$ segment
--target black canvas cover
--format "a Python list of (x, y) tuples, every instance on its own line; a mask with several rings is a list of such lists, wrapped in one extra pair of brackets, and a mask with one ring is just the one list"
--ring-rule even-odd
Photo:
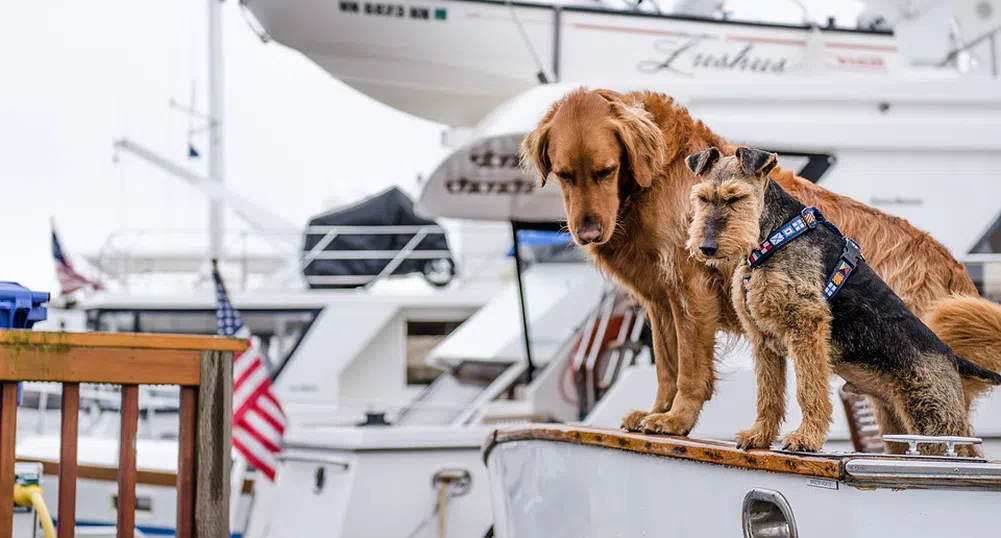
[[(309, 222), (309, 226), (436, 226), (436, 222), (418, 217), (414, 212), (412, 200), (396, 186), (351, 206), (334, 210), (314, 217)], [(388, 258), (366, 259), (315, 259), (304, 267), (303, 273), (308, 283), (311, 276), (348, 276), (371, 277), (355, 283), (336, 284), (332, 283), (310, 282), (310, 288), (351, 288), (363, 286), (382, 271), (392, 260)], [(342, 251), (401, 251), (415, 235), (414, 233), (398, 234), (338, 234), (322, 249), (327, 252)], [(449, 251), (447, 256), (431, 260), (409, 256), (390, 274), (401, 275), (422, 272), (428, 277), (429, 261), (440, 269), (444, 263), (454, 275), (454, 265), (445, 234), (433, 233), (422, 238), (413, 253), (432, 250)], [(324, 238), (325, 233), (310, 233), (305, 233), (303, 252), (304, 256)], [(428, 280), (435, 285), (444, 285), (439, 281)]]

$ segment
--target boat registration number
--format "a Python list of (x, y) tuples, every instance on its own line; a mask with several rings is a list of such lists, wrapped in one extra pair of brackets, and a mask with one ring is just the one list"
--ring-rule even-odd
[(838, 481), (834, 480), (816, 478), (812, 478), (807, 481), (808, 486), (835, 490), (839, 489), (838, 485)]

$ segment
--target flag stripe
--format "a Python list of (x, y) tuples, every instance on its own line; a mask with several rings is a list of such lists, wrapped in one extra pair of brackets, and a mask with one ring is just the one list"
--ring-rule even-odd
[(246, 431), (242, 429), (234, 430), (233, 443), (234, 447), (242, 454), (253, 467), (273, 481), (275, 477), (277, 465), (277, 460), (272, 454), (262, 447), (248, 435)]
[[(247, 410), (247, 411), (244, 415), (248, 423), (253, 419), (260, 429), (266, 427), (274, 431), (282, 431), (285, 425), (275, 420), (258, 405)], [(258, 404), (261, 402), (258, 399)]]
[(217, 303), (217, 334), (249, 340), (249, 348), (234, 358), (233, 417), (233, 445), (253, 467), (273, 481), (278, 465), (276, 454), (280, 451), (287, 420), (279, 402), (271, 391), (271, 380), (269, 371), (258, 342), (243, 323), (238, 311), (231, 305), (218, 271), (213, 267), (213, 279), (216, 285)]
[(286, 419), (279, 405), (270, 392), (265, 392), (257, 402), (259, 410), (273, 422), (279, 425), (283, 428), (287, 425)]
[(98, 282), (88, 279), (76, 271), (63, 252), (53, 225), (51, 237), (52, 243), (51, 247), (53, 258), (55, 262), (57, 279), (59, 283), (61, 295), (67, 295), (85, 287), (90, 286), (97, 290), (103, 289), (103, 286)]
[(265, 420), (257, 413), (253, 409), (244, 414), (242, 420), (238, 426), (245, 430), (259, 442), (270, 450), (278, 452), (281, 442), (281, 431)]

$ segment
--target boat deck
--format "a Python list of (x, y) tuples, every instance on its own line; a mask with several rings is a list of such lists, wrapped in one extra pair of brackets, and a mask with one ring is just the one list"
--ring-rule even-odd
[(980, 459), (939, 456), (875, 454), (867, 453), (799, 453), (770, 449), (740, 450), (734, 443), (663, 435), (647, 435), (579, 425), (546, 425), (523, 425), (496, 430), (487, 441), (483, 449), (485, 461), (498, 444), (520, 441), (540, 441), (577, 444), (603, 449), (612, 449), (653, 456), (747, 469), (806, 476), (839, 481), (858, 486), (917, 487), (973, 487), (1001, 490), (1001, 462)]

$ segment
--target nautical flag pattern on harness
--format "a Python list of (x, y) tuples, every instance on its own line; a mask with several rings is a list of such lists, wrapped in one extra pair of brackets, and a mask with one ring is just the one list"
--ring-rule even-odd
[(847, 280), (850, 273), (852, 272), (853, 268), (846, 260), (842, 258), (838, 262), (835, 269), (829, 278), (824, 290), (824, 298), (828, 301), (837, 293)]
[(247, 339), (249, 348), (234, 358), (233, 413), (233, 424), (232, 439), (233, 445), (253, 467), (273, 481), (278, 464), (276, 454), (280, 452), (282, 439), (287, 423), (286, 416), (279, 402), (272, 392), (270, 375), (258, 342), (243, 323), (240, 314), (231, 304), (217, 269), (213, 267), (212, 274), (216, 289), (217, 301), (217, 333), (221, 336)]
[(753, 267), (760, 264), (770, 253), (812, 228), (816, 226), (816, 219), (813, 208), (807, 208), (802, 213), (786, 223), (773, 233), (756, 249), (752, 251), (748, 258), (748, 263)]
[[(845, 248), (834, 269), (828, 279), (823, 291), (824, 301), (829, 301), (843, 286), (859, 260), (862, 259), (861, 248), (856, 242), (842, 234), (831, 222), (824, 219), (817, 209), (812, 207), (807, 207), (798, 215), (783, 225), (756, 249), (751, 252), (746, 261), (751, 271), (761, 264), (767, 257), (783, 245), (795, 238), (814, 228), (821, 222), (844, 241)], [(743, 277), (745, 301), (750, 290), (750, 273)]]

